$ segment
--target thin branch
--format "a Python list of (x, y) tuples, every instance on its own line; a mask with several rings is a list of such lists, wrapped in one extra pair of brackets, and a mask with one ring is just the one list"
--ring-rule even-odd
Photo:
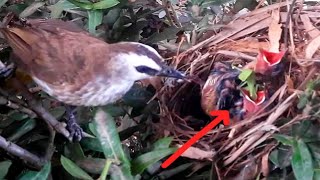
[(53, 127), (49, 124), (46, 122), (47, 124), (50, 135), (50, 136), (47, 149), (46, 150), (45, 156), (44, 157), (45, 161), (50, 161), (52, 157), (55, 150), (54, 142), (56, 131), (54, 131)]
[(14, 77), (10, 79), (15, 87), (21, 91), (27, 102), (27, 103), (34, 112), (40, 117), (47, 123), (51, 125), (55, 130), (63, 135), (70, 141), (72, 141), (72, 137), (70, 137), (70, 134), (66, 128), (66, 126), (62, 123), (58, 121), (39, 103), (22, 83), (16, 78)]
[(23, 106), (13, 102), (2, 96), (0, 96), (0, 105), (4, 105), (10, 108), (15, 109), (21, 112), (28, 114), (31, 118), (35, 118), (37, 116), (32, 110), (27, 108)]
[(1, 135), (0, 138), (0, 148), (2, 148), (11, 154), (16, 156), (27, 162), (27, 164), (29, 164), (33, 166), (38, 169), (42, 169), (41, 168), (44, 164), (44, 163), (43, 159), (42, 159), (28, 151), (13, 143), (8, 141), (4, 138)]
[(11, 96), (4, 88), (3, 90), (0, 86), (0, 94), (4, 97), (10, 101), (15, 103), (18, 104), (23, 105), (23, 106), (27, 104), (22, 100), (16, 97), (17, 96)]
[(289, 23), (292, 17), (293, 10), (295, 5), (296, 0), (293, 0), (290, 6), (289, 10), (287, 14), (286, 23), (285, 22), (286, 27), (284, 31), (284, 40), (285, 46), (287, 49), (288, 45), (288, 33)]

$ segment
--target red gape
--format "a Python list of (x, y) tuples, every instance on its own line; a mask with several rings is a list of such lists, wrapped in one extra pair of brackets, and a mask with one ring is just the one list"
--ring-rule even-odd
[(266, 96), (267, 92), (265, 91), (258, 91), (257, 94), (257, 98), (254, 100), (253, 101), (250, 97), (250, 92), (244, 89), (241, 89), (241, 91), (244, 97), (243, 100), (243, 108), (246, 112), (245, 116), (251, 115), (253, 113), (258, 111), (262, 108), (263, 104), (266, 100)]
[(260, 50), (259, 55), (258, 55), (254, 69), (255, 72), (258, 73), (262, 74), (266, 74), (266, 72), (272, 71), (273, 67), (281, 62), (282, 59), (286, 51), (282, 51), (278, 53), (271, 52), (261, 49)]

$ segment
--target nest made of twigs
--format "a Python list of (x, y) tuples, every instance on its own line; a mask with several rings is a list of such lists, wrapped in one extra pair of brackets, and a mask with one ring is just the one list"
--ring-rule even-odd
[[(278, 16), (282, 31), (279, 41), (280, 49), (287, 49), (285, 75), (278, 80), (278, 86), (273, 87), (275, 92), (270, 98), (264, 109), (247, 118), (228, 127), (221, 126), (212, 130), (203, 137), (193, 146), (204, 152), (214, 152), (212, 157), (193, 156), (188, 158), (201, 159), (210, 159), (220, 163), (220, 169), (227, 170), (233, 168), (240, 167), (251, 159), (247, 156), (250, 155), (264, 166), (268, 163), (261, 163), (262, 159), (278, 144), (272, 138), (272, 133), (286, 131), (294, 123), (304, 118), (298, 113), (296, 107), (298, 93), (305, 89), (305, 84), (317, 74), (316, 61), (320, 59), (320, 31), (318, 27), (320, 20), (320, 6), (314, 6), (310, 8), (303, 8), (302, 4), (295, 4), (295, 8), (287, 11), (287, 5), (291, 7), (286, 1), (257, 9), (234, 20), (216, 34), (172, 58), (171, 63), (187, 74), (197, 77), (205, 82), (215, 62), (227, 62), (241, 64), (245, 64), (254, 60), (258, 53), (259, 48), (268, 49), (271, 42), (269, 42), (270, 24), (274, 18)], [(161, 120), (155, 126), (159, 134), (165, 136), (170, 135), (174, 137), (176, 143), (182, 145), (212, 120), (202, 110), (200, 104), (202, 84), (185, 82), (174, 87), (167, 85), (160, 90), (158, 97), (161, 101)], [(281, 117), (287, 117), (291, 121), (283, 123), (277, 123)]]

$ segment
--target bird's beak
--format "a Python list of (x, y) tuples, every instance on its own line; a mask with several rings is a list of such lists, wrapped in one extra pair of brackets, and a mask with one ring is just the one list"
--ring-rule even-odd
[(171, 67), (166, 66), (162, 68), (162, 70), (157, 73), (156, 76), (170, 77), (180, 79), (184, 79), (186, 76), (181, 72), (176, 70)]

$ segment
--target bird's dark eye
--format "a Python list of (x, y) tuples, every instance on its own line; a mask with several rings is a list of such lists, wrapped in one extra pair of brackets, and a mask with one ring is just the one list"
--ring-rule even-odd
[(138, 72), (143, 73), (154, 76), (157, 72), (158, 74), (158, 71), (149, 67), (145, 66), (137, 66), (136, 69)]

